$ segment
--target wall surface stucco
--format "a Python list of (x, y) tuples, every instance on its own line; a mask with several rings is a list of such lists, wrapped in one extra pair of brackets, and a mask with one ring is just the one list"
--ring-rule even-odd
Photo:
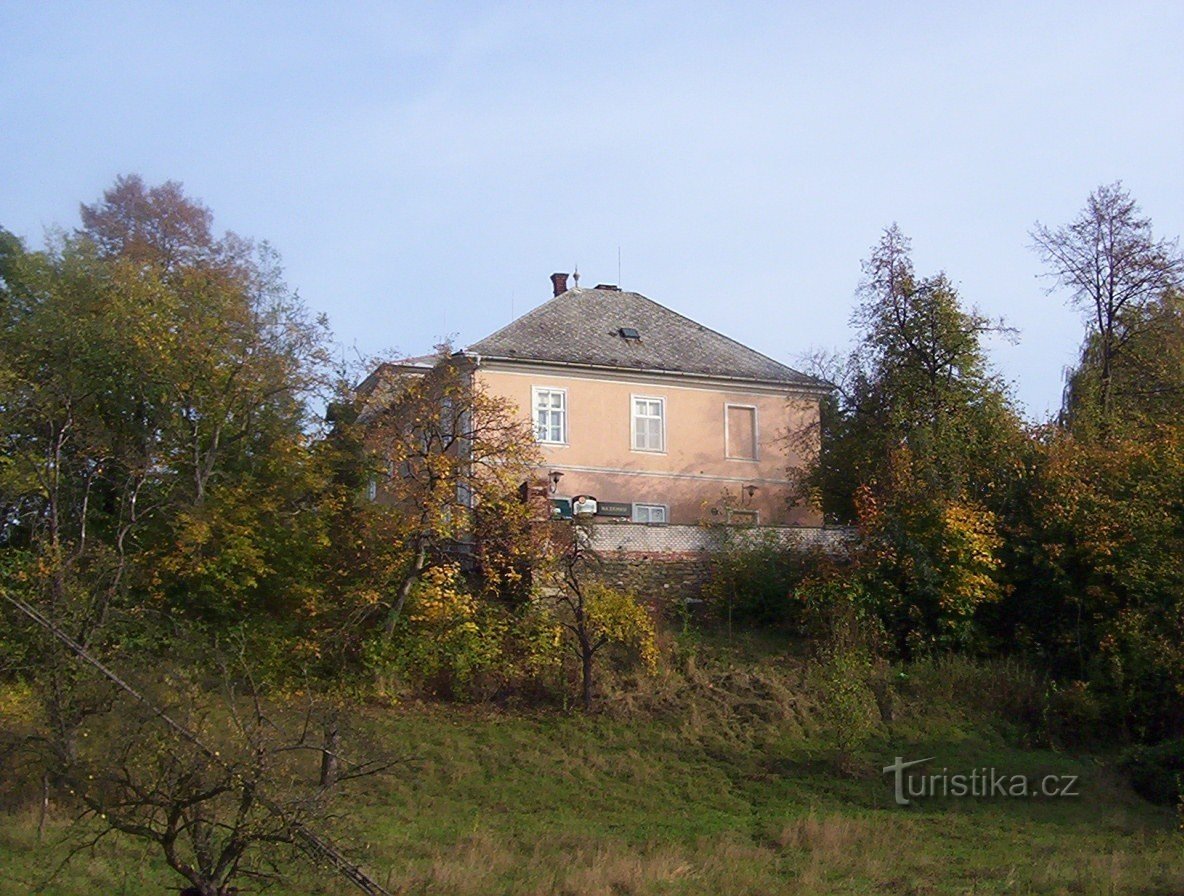
[[(771, 386), (628, 372), (583, 370), (501, 362), (478, 364), (475, 376), (482, 389), (518, 404), (524, 417), (533, 419), (533, 388), (562, 389), (566, 395), (567, 428), (565, 445), (540, 443), (545, 459), (544, 475), (553, 470), (564, 473), (555, 496), (592, 495), (601, 501), (666, 505), (669, 509), (668, 523), (685, 524), (721, 520), (729, 508), (758, 511), (760, 525), (819, 525), (822, 519), (811, 507), (794, 506), (789, 469), (803, 466), (803, 452), (817, 442), (818, 395)], [(633, 397), (663, 398), (665, 430), (664, 451), (634, 450), (632, 435)], [(729, 458), (725, 423), (728, 404), (755, 407), (757, 424), (756, 459)], [(751, 498), (746, 494), (749, 484), (757, 487)]]

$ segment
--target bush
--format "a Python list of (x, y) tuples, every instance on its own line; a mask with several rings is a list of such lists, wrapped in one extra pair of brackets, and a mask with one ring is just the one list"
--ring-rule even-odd
[(711, 578), (705, 589), (705, 594), (720, 616), (743, 623), (796, 630), (802, 626), (801, 602), (794, 599), (794, 594), (801, 585), (834, 569), (835, 560), (821, 551), (787, 544), (774, 532), (740, 533), (725, 530), (725, 543), (713, 559)]
[(502, 661), (508, 625), (503, 610), (479, 601), (465, 587), (459, 570), (455, 565), (445, 564), (425, 571), (410, 593), (405, 612), (391, 640), (380, 635), (371, 643), (367, 658), (372, 671), (393, 673), (416, 689), (433, 696), (456, 697), (478, 697), (495, 687), (503, 672)]
[(893, 717), (892, 697), (888, 681), (888, 665), (884, 658), (886, 637), (869, 594), (857, 578), (847, 581), (833, 580), (804, 587), (800, 593), (803, 619), (807, 630), (814, 638), (814, 656), (807, 680), (814, 691), (826, 734), (841, 766), (850, 760), (851, 752), (872, 734), (881, 722), (891, 724)]
[(1139, 795), (1152, 802), (1164, 805), (1178, 805), (1184, 798), (1184, 739), (1174, 739), (1150, 747), (1139, 746), (1127, 751), (1121, 758), (1119, 764), (1129, 777), (1132, 787)]

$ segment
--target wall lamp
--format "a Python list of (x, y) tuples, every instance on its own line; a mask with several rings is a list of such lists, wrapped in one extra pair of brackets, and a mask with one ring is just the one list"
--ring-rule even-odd
[(748, 484), (742, 487), (742, 489), (747, 495), (747, 498), (751, 501), (755, 493), (759, 487), (754, 484)]
[(561, 471), (553, 470), (549, 473), (550, 485), (550, 491), (553, 495), (557, 490), (560, 480), (564, 474)]

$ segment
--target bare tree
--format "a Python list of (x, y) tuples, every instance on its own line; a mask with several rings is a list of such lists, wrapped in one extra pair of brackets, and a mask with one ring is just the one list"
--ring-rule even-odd
[(1031, 234), (1036, 251), (1050, 268), (1049, 275), (1055, 279), (1053, 290), (1059, 287), (1070, 290), (1073, 303), (1083, 311), (1091, 336), (1095, 338), (1099, 407), (1104, 432), (1112, 412), (1114, 363), (1129, 341), (1141, 332), (1140, 322), (1146, 320), (1143, 310), (1171, 290), (1179, 290), (1184, 282), (1184, 258), (1179, 254), (1177, 240), (1155, 240), (1149, 219), (1141, 216), (1141, 209), (1120, 182), (1099, 187), (1091, 193), (1082, 212), (1071, 223), (1052, 229), (1038, 223)]
[(303, 858), (334, 871), (371, 896), (390, 894), (313, 827), (324, 819), (341, 784), (382, 772), (404, 760), (376, 758), (352, 763), (340, 754), (340, 731), (334, 713), (322, 714), (311, 700), (299, 711), (286, 701), (268, 701), (252, 676), (242, 651), (230, 662), (221, 662), (220, 691), (202, 674), (187, 675), (185, 665), (170, 666), (152, 688), (132, 685), (30, 604), (0, 589), (0, 597), (52, 637), (74, 661), (75, 687), (107, 685), (108, 698), (103, 705), (91, 705), (72, 730), (68, 748), (52, 725), (23, 737), (24, 744), (37, 754), (60, 793), (83, 807), (78, 829), (80, 842), (65, 861), (113, 832), (156, 844), (168, 865), (191, 885), (188, 891), (205, 896), (229, 896), (241, 879), (283, 880), (285, 863)]

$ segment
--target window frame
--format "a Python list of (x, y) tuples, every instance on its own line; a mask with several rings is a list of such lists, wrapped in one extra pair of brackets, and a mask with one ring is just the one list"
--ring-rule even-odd
[[(630, 522), (647, 525), (669, 525), (669, 506), (665, 504), (650, 503), (642, 502), (636, 502), (632, 504), (631, 511)], [(639, 508), (645, 508), (649, 511), (660, 509), (663, 517), (661, 521), (655, 521), (651, 519), (641, 520), (637, 518)]]
[[(536, 442), (541, 445), (564, 446), (569, 445), (569, 413), (568, 392), (567, 388), (543, 385), (532, 385), (531, 389), (532, 407), (532, 423)], [(556, 441), (541, 436), (538, 415), (540, 410), (539, 403), (539, 398), (542, 393), (562, 395), (562, 407), (558, 409), (547, 407), (548, 413), (554, 413), (557, 409), (561, 413), (560, 440)], [(548, 435), (553, 424), (548, 423)]]
[[(667, 454), (666, 397), (633, 393), (630, 397), (630, 451), (651, 454)], [(638, 432), (637, 423), (639, 419), (651, 420), (656, 418), (647, 416), (639, 418), (636, 412), (636, 404), (639, 401), (658, 402), (660, 409), (660, 414), (658, 418), (660, 422), (660, 448), (637, 447), (637, 438)]]
[[(758, 405), (733, 402), (724, 402), (724, 455), (726, 460), (732, 460), (744, 462), (760, 462), (759, 416), (759, 410)], [(751, 409), (753, 413), (753, 454), (750, 458), (730, 455), (730, 433), (729, 412), (731, 408), (746, 409)]]

